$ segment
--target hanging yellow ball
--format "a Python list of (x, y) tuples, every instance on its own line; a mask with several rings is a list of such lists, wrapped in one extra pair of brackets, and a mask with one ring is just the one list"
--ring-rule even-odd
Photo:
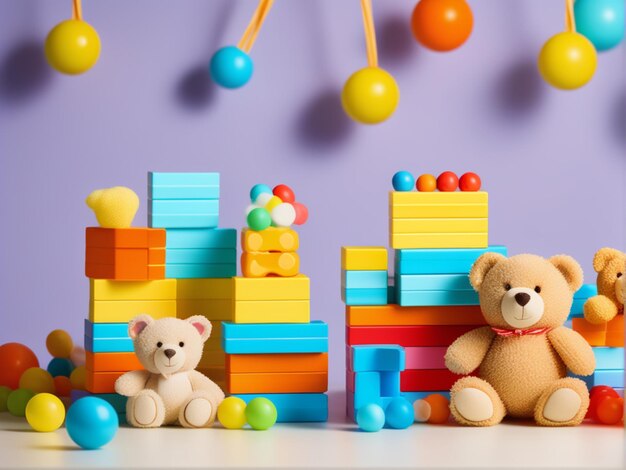
[(597, 67), (597, 53), (592, 43), (583, 35), (573, 32), (562, 32), (550, 38), (544, 45), (538, 57), (538, 68), (544, 80), (549, 84), (558, 89), (569, 90), (580, 88), (591, 80)]
[(74, 75), (83, 73), (93, 67), (99, 58), (101, 47), (99, 35), (91, 25), (81, 20), (72, 19), (61, 22), (52, 29), (45, 40), (45, 55), (51, 67), (64, 74)]
[(395, 79), (386, 71), (377, 67), (367, 67), (352, 74), (346, 82), (342, 92), (342, 104), (345, 111), (353, 120), (365, 124), (375, 124), (385, 121), (394, 113), (399, 101), (399, 90)]

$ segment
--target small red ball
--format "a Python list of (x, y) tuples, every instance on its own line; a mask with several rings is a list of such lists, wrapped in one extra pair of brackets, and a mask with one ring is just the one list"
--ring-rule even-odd
[(445, 171), (438, 176), (437, 181), (437, 189), (440, 191), (450, 192), (455, 191), (458, 187), (459, 181), (457, 175), (453, 172), (449, 171)]
[(288, 185), (280, 184), (273, 188), (273, 195), (279, 197), (282, 201), (287, 203), (291, 203), (295, 202), (295, 195), (293, 191)]
[(620, 397), (615, 398), (615, 397), (604, 396), (602, 400), (598, 404), (596, 411), (597, 421), (603, 424), (612, 425), (619, 423), (623, 419), (624, 411), (624, 400)]
[(461, 191), (479, 191), (481, 187), (481, 179), (476, 173), (468, 172), (463, 174), (459, 180), (459, 186)]
[(308, 208), (303, 204), (296, 202), (292, 204), (294, 208), (296, 213), (296, 217), (294, 221), (295, 226), (296, 225), (303, 225), (308, 219)]
[(611, 387), (603, 385), (598, 386), (594, 386), (590, 391), (590, 404), (585, 418), (590, 419), (594, 421), (598, 421), (597, 412), (598, 406), (601, 401), (608, 397), (613, 398), (619, 398), (618, 393)]
[(17, 389), (19, 386), (19, 381), (22, 373), (31, 368), (35, 367), (39, 367), (39, 362), (35, 354), (26, 346), (19, 343), (7, 343), (0, 346), (0, 386), (6, 386), (12, 389)]

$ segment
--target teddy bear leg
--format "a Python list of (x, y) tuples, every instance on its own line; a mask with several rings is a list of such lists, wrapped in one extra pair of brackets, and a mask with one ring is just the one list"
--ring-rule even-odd
[(545, 426), (572, 426), (580, 424), (583, 420), (587, 411), (589, 404), (589, 394), (586, 385), (582, 380), (570, 377), (566, 377), (558, 380), (551, 384), (541, 395), (535, 407), (534, 417), (537, 424)]
[(189, 399), (181, 406), (179, 414), (179, 422), (183, 427), (192, 428), (201, 428), (211, 426), (214, 422), (217, 411), (217, 406), (213, 402), (209, 393), (202, 391), (196, 391), (190, 395)]
[(148, 428), (160, 427), (163, 423), (165, 416), (165, 407), (161, 398), (155, 391), (147, 389), (128, 399), (126, 408), (127, 412), (127, 419), (130, 424), (135, 427)]
[(500, 423), (506, 414), (506, 409), (498, 394), (492, 386), (487, 382), (477, 377), (465, 377), (458, 380), (451, 389), (451, 394), (450, 409), (452, 414), (456, 421), (460, 424), (472, 426), (491, 426)]

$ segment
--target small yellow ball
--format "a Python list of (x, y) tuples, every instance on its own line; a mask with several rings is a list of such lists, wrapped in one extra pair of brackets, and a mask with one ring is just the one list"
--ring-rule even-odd
[(86, 366), (79, 366), (72, 371), (70, 375), (70, 381), (73, 389), (78, 390), (86, 390)]
[(85, 72), (95, 65), (99, 58), (101, 47), (99, 35), (91, 25), (81, 20), (72, 19), (61, 22), (49, 32), (45, 42), (45, 55), (51, 67), (62, 73), (72, 75), (80, 74)]
[(44, 432), (49, 432), (54, 431), (61, 427), (65, 418), (65, 408), (61, 400), (52, 394), (46, 393), (39, 393), (29, 400), (25, 410), (25, 415), (28, 423), (35, 431)]
[(375, 124), (385, 121), (394, 113), (399, 101), (399, 90), (395, 79), (386, 71), (377, 67), (367, 67), (352, 74), (346, 82), (342, 92), (342, 104), (345, 111), (355, 121), (365, 124)]
[(43, 369), (36, 367), (32, 367), (25, 371), (20, 378), (19, 383), (19, 388), (29, 390), (35, 393), (48, 393), (52, 394), (55, 393), (56, 389), (53, 378), (50, 373)]
[(241, 429), (247, 422), (245, 412), (246, 406), (246, 402), (240, 398), (236, 397), (228, 397), (223, 400), (218, 407), (217, 413), (217, 417), (220, 423), (227, 429)]
[(71, 336), (65, 330), (57, 329), (49, 333), (46, 339), (46, 346), (49, 353), (56, 358), (70, 358), (74, 346)]
[(573, 32), (562, 32), (550, 38), (544, 45), (538, 57), (538, 67), (542, 76), (547, 83), (558, 89), (569, 90), (580, 88), (591, 80), (597, 67), (597, 53), (592, 43), (583, 35)]
[(265, 209), (269, 212), (271, 212), (274, 208), (283, 203), (283, 201), (277, 196), (272, 196), (267, 203), (266, 202)]

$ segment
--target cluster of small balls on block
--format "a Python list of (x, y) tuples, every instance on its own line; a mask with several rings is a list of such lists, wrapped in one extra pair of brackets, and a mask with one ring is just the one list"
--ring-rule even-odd
[(238, 397), (231, 396), (226, 398), (220, 403), (217, 413), (217, 418), (224, 428), (229, 429), (241, 429), (248, 423), (253, 430), (266, 430), (272, 427), (277, 421), (277, 409), (271, 400), (261, 397), (254, 398), (247, 405), (245, 401)]
[(358, 408), (356, 415), (356, 421), (360, 430), (367, 432), (378, 432), (384, 427), (395, 429), (407, 429), (413, 422), (435, 424), (442, 424), (447, 422), (450, 416), (449, 401), (441, 394), (431, 394), (424, 398), (416, 400), (413, 405), (403, 397), (397, 397), (390, 401), (385, 410), (379, 404), (371, 403)]
[(407, 192), (412, 191), (414, 187), (421, 192), (432, 192), (437, 190), (444, 192), (452, 192), (458, 189), (462, 191), (471, 192), (479, 191), (481, 187), (481, 179), (476, 173), (470, 172), (465, 173), (459, 178), (453, 171), (445, 171), (437, 177), (431, 174), (421, 174), (416, 181), (414, 177), (409, 171), (397, 171), (392, 178), (392, 184), (395, 191)]
[(304, 224), (308, 218), (308, 210), (305, 205), (296, 201), (296, 197), (294, 192), (289, 186), (282, 184), (277, 185), (273, 189), (264, 184), (255, 184), (250, 191), (250, 197), (252, 204), (246, 209), (246, 218), (248, 227), (253, 230), (258, 231), (264, 230), (271, 226), (280, 227), (289, 227), (293, 224), (300, 225)]
[(599, 424), (612, 425), (623, 423), (624, 413), (624, 400), (612, 387), (601, 385), (592, 387), (590, 391), (590, 402), (586, 417), (586, 419), (590, 419), (594, 422)]

